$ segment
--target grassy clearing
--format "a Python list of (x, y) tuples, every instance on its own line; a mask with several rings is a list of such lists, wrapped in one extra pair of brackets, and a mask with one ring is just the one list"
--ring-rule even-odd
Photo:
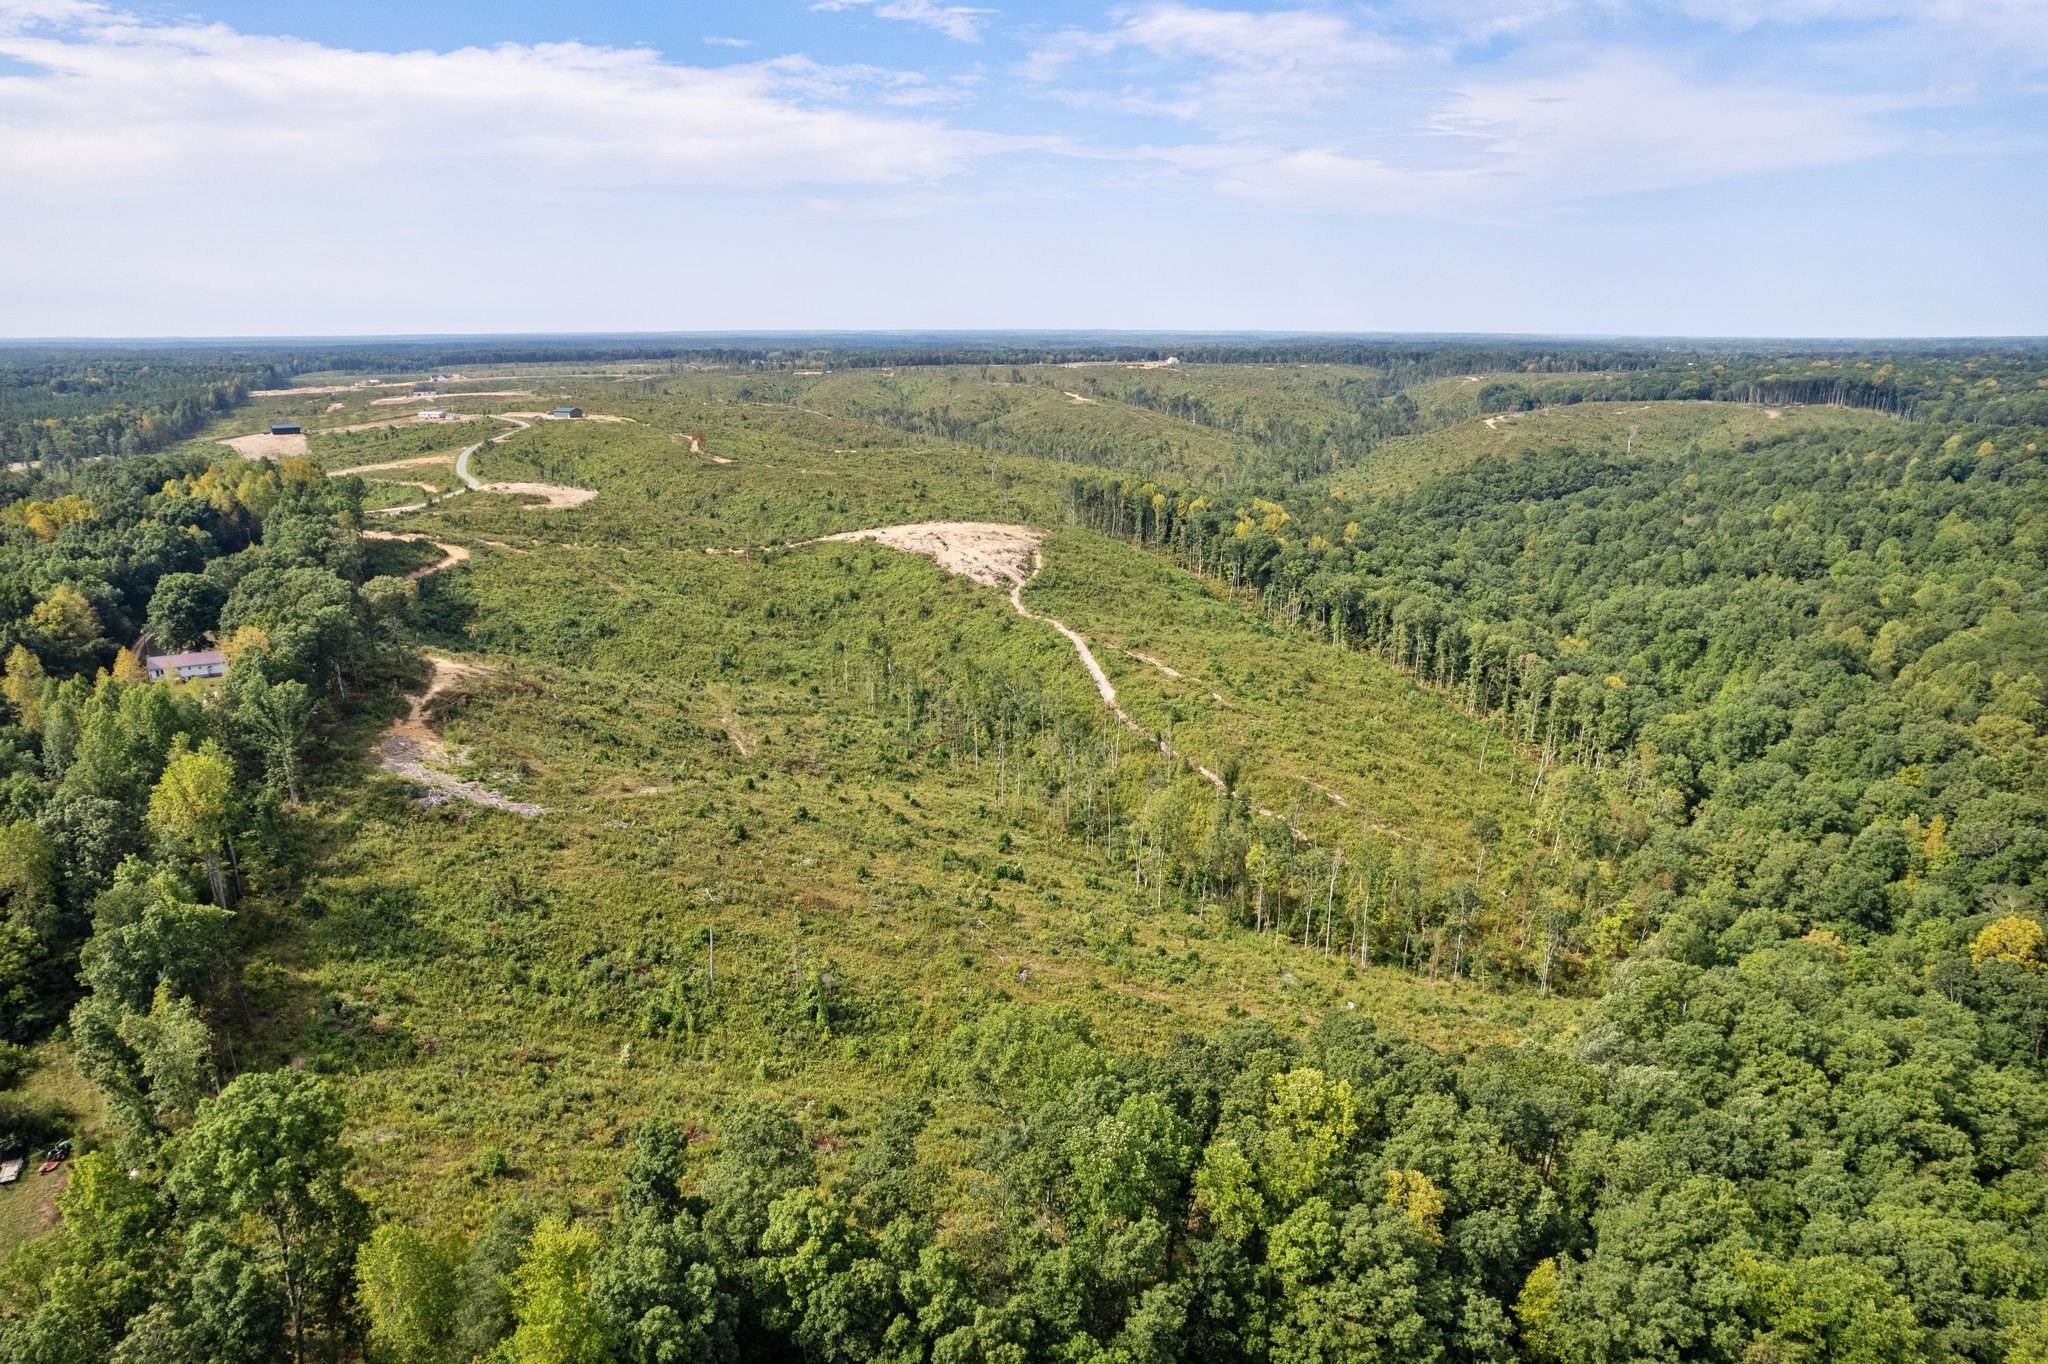
[[(464, 772), (551, 810), (535, 823), (461, 807), (415, 812), (398, 782), (343, 768), (320, 798), (325, 853), (302, 910), (276, 925), (283, 942), (250, 980), (273, 1062), (296, 1059), (343, 1076), (369, 1181), (383, 1196), (458, 1217), (471, 1201), (481, 1152), (497, 1148), (536, 1192), (573, 1196), (609, 1180), (620, 1134), (645, 1112), (704, 1119), (722, 1096), (765, 1089), (810, 1108), (827, 1143), (859, 1130), (953, 1024), (1002, 999), (1078, 1005), (1113, 1036), (1150, 1043), (1242, 1013), (1303, 1027), (1327, 1008), (1357, 1008), (1424, 1039), (1451, 1046), (1569, 1028), (1575, 1005), (1367, 971), (1230, 927), (1218, 907), (1155, 902), (1086, 837), (1056, 827), (1053, 796), (995, 792), (998, 764), (867, 698), (883, 655), (897, 680), (1000, 672), (1080, 711), (1096, 705), (1071, 647), (1047, 627), (1017, 618), (1000, 594), (948, 576), (929, 561), (865, 545), (829, 545), (760, 556), (550, 547), (523, 556), (485, 550), (465, 568), (427, 580), (426, 639), (494, 670), (435, 706)], [(1094, 573), (1105, 598), (1142, 566), (1127, 550), (1077, 534), (1054, 541), (1057, 601)], [(1239, 702), (1293, 745), (1315, 742), (1268, 718), (1297, 700), (1278, 686)], [(1145, 610), (1183, 608), (1155, 583), (1138, 594)], [(1150, 764), (1136, 753), (1121, 780), (1140, 785)], [(1132, 635), (1172, 649), (1166, 624)]]
[[(259, 1035), (245, 1066), (297, 1062), (336, 1075), (347, 1097), (364, 1179), (378, 1201), (459, 1222), (486, 1199), (484, 1153), (501, 1151), (523, 1196), (586, 1199), (613, 1179), (623, 1132), (651, 1111), (704, 1121), (725, 1096), (766, 1091), (802, 1107), (825, 1152), (863, 1132), (885, 1097), (919, 1083), (923, 1062), (952, 1026), (1005, 999), (1080, 1007), (1107, 1036), (1145, 1045), (1249, 1015), (1304, 1029), (1328, 1009), (1354, 1010), (1445, 1048), (1570, 1032), (1581, 1003), (1369, 969), (1239, 928), (1225, 908), (1135, 884), (1128, 861), (1072, 808), (1103, 798), (1135, 812), (1160, 798), (1162, 767), (1140, 737), (1114, 729), (1066, 640), (927, 560), (868, 545), (819, 545), (742, 555), (708, 552), (909, 521), (982, 518), (1054, 528), (1030, 603), (1088, 634), (1132, 714), (1207, 765), (1240, 767), (1247, 795), (1326, 843), (1398, 839), (1441, 870), (1470, 869), (1472, 820), (1494, 818), (1511, 854), (1529, 841), (1520, 762), (1496, 746), (1479, 781), (1477, 728), (1370, 657), (1333, 653), (1116, 541), (1063, 527), (1068, 485), (1097, 438), (1173, 441), (1189, 467), (1220, 468), (1243, 438), (1212, 423), (1336, 420), (1357, 370), (1050, 370), (1009, 374), (548, 376), (524, 398), (443, 398), (460, 412), (531, 411), (563, 401), (627, 421), (538, 423), (473, 457), (476, 477), (597, 488), (600, 498), (574, 510), (530, 511), (511, 498), (476, 493), (378, 526), (466, 544), (474, 558), (423, 580), (416, 642), (488, 669), (430, 707), (461, 776), (549, 810), (533, 822), (460, 804), (423, 812), (371, 759), (376, 732), (404, 706), (394, 690), (328, 737), (324, 778), (308, 802), (322, 848), (300, 898), (269, 915), (246, 983)], [(385, 416), (370, 391), (260, 399), (201, 440), (299, 417), (327, 468), (448, 454), (502, 423), (331, 432)], [(1119, 761), (1097, 786), (1061, 785), (1039, 759), (1020, 790), (1015, 765), (960, 728), (959, 710), (998, 694), (1048, 716), (1098, 765), (1113, 743)], [(871, 419), (878, 394), (974, 417), (930, 433)], [(371, 572), (403, 572), (439, 558), (432, 546), (385, 541), (371, 548)], [(1199, 423), (1157, 410), (1185, 388), (1221, 403)], [(388, 474), (452, 488), (452, 467), (428, 463)], [(940, 1124), (964, 1144), (981, 1120), (962, 1108)], [(384, 481), (381, 505), (406, 503), (417, 490)], [(1158, 658), (1184, 674), (1174, 680), (1125, 650)], [(1004, 433), (1050, 431), (1042, 448)]]
[[(0, 1111), (0, 1127), (34, 1134), (79, 1133), (89, 1142), (102, 1126), (103, 1104), (99, 1091), (76, 1073), (67, 1047), (54, 1043), (38, 1048), (38, 1066), (4, 1097), (5, 1111)], [(0, 1262), (18, 1245), (53, 1228), (59, 1220), (56, 1201), (64, 1186), (66, 1170), (44, 1176), (36, 1173), (42, 1149), (40, 1134), (19, 1183), (0, 1189)]]
[(1394, 438), (1377, 448), (1361, 467), (1325, 481), (1351, 494), (1379, 494), (1413, 487), (1431, 476), (1488, 457), (1514, 458), (1525, 454), (1569, 448), (1600, 457), (1617, 458), (1629, 453), (1665, 459), (1763, 437), (1821, 429), (1876, 429), (1890, 426), (1895, 419), (1869, 411), (1820, 407), (1767, 408), (1726, 403), (1661, 401), (1636, 403), (1586, 403), (1467, 418), (1441, 429)]
[[(1030, 605), (1064, 620), (1087, 635), (1133, 717), (1212, 770), (1237, 769), (1254, 800), (1334, 842), (1364, 826), (1394, 830), (1446, 864), (1472, 864), (1478, 850), (1469, 833), (1474, 819), (1491, 818), (1512, 836), (1508, 847), (1525, 851), (1533, 818), (1526, 798), (1527, 764), (1497, 739), (1488, 745), (1486, 772), (1480, 775), (1481, 726), (1370, 655), (1329, 649), (1293, 626), (1269, 623), (1155, 556), (1098, 535), (1072, 530), (1048, 543), (1045, 572), (1027, 589)], [(1162, 662), (1182, 675), (1173, 679), (1146, 659)]]

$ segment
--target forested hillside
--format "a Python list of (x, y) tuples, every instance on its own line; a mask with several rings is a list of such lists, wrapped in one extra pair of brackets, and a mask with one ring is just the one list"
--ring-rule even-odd
[[(1261, 343), (966, 339), (775, 343), (332, 347), (231, 357), (299, 384), (271, 396), (197, 358), (75, 357), (35, 382), (33, 466), (0, 478), (0, 1159), (27, 1163), (0, 1191), (0, 1362), (671, 1364), (686, 1360), (1671, 1362), (2048, 1360), (2048, 428), (2048, 365), (2031, 349)], [(224, 654), (225, 677), (148, 682), (141, 656), (190, 647)], [(307, 371), (415, 376), (469, 363), (418, 400)], [(66, 386), (95, 375), (106, 394), (65, 416)]]
[(19, 465), (44, 461), (65, 462), (155, 452), (186, 438), (245, 398), (250, 389), (275, 376), (270, 366), (227, 358), (190, 359), (162, 353), (84, 356), (71, 351), (0, 353), (0, 464)]

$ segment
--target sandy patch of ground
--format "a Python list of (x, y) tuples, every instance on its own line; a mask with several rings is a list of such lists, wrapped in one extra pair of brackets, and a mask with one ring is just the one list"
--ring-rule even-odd
[(1179, 679), (1183, 676), (1179, 671), (1152, 656), (1132, 650), (1126, 649), (1128, 656), (1148, 664), (1169, 677)]
[(929, 556), (950, 572), (962, 575), (991, 587), (1019, 586), (1030, 577), (1043, 533), (1024, 526), (993, 523), (933, 522), (840, 533), (819, 538), (825, 542), (874, 540), (892, 549)]
[(1782, 416), (1782, 411), (1775, 409), (1766, 409), (1765, 416), (1769, 419), (1780, 419)]
[(477, 420), (477, 415), (452, 413), (448, 418), (429, 420), (417, 414), (378, 421), (322, 429), (315, 434), (344, 434), (372, 430), (378, 430), (425, 425), (434, 426)]
[(533, 510), (570, 508), (590, 502), (600, 494), (595, 490), (528, 482), (504, 482), (500, 483), (477, 483), (475, 491), (544, 498), (544, 504), (527, 508)]
[(255, 460), (271, 458), (305, 457), (309, 454), (305, 435), (276, 435), (261, 433), (226, 439), (217, 442), (232, 449), (244, 459)]
[(551, 412), (514, 412), (501, 415), (533, 420), (554, 421), (561, 420), (600, 423), (632, 423), (635, 419), (612, 415), (587, 413), (579, 418), (555, 418)]
[(403, 720), (395, 721), (379, 740), (378, 757), (381, 770), (413, 781), (425, 788), (416, 803), (427, 809), (456, 800), (515, 813), (530, 819), (546, 812), (542, 806), (512, 800), (473, 781), (462, 781), (444, 769), (450, 758), (440, 738), (425, 724), (424, 707), (436, 696), (461, 680), (489, 675), (489, 669), (436, 656), (429, 656), (430, 680), (427, 690), (418, 696), (408, 696), (409, 712)]
[(459, 394), (412, 396), (397, 396), (372, 400), (371, 406), (391, 406), (412, 403), (423, 403), (437, 406), (452, 398), (482, 396), (531, 396), (531, 390), (491, 390), (487, 391), (469, 391)]
[(454, 454), (437, 454), (369, 464), (330, 471), (330, 477), (368, 473), (378, 471), (422, 467), (449, 463), (454, 459)]
[(329, 404), (325, 410), (330, 413), (336, 411), (343, 410), (345, 406), (344, 402), (337, 401)]
[[(429, 543), (443, 552), (444, 558), (439, 562), (411, 570), (404, 575), (408, 580), (417, 580), (470, 559), (471, 551), (466, 546), (432, 541), (423, 534), (365, 530), (358, 533), (364, 539)], [(407, 486), (425, 487), (430, 492), (435, 490), (429, 485), (412, 484)], [(468, 665), (450, 665), (459, 668)]]
[(1071, 391), (1064, 391), (1064, 395), (1077, 404), (1092, 404), (1095, 400)]
[(707, 457), (714, 463), (724, 465), (730, 465), (734, 463), (733, 459), (722, 456), (712, 455)]

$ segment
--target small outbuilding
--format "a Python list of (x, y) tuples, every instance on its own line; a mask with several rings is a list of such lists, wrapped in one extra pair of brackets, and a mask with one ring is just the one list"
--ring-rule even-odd
[(422, 410), (418, 415), (421, 420), (432, 421), (443, 421), (451, 419), (451, 414), (447, 409), (432, 409)]
[(568, 420), (580, 418), (584, 415), (579, 407), (566, 406), (554, 408), (549, 415), (553, 420)]
[(145, 661), (149, 677), (152, 682), (171, 676), (180, 681), (199, 678), (224, 676), (229, 665), (223, 652), (216, 650), (204, 650), (148, 656)]
[(270, 434), (274, 436), (295, 436), (303, 434), (302, 423), (279, 423), (271, 425)]

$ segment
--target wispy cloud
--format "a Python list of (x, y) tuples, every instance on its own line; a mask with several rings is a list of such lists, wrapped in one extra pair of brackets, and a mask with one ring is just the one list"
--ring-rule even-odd
[(0, 80), (0, 177), (15, 195), (127, 194), (200, 184), (230, 164), (262, 177), (347, 193), (369, 172), (511, 180), (544, 179), (561, 187), (847, 185), (915, 184), (948, 177), (1017, 141), (920, 116), (876, 114), (874, 103), (921, 103), (927, 77), (861, 66), (835, 67), (793, 56), (712, 68), (677, 65), (650, 51), (563, 43), (400, 53), (366, 52), (194, 23), (155, 24), (110, 7), (71, 0), (0, 0), (0, 53), (40, 73)]
[[(1042, 94), (1074, 109), (1137, 115), (1181, 123), (1191, 138), (1144, 153), (1182, 175), (1261, 202), (1365, 211), (1483, 212), (1724, 180), (1749, 174), (1846, 163), (1895, 151), (1914, 140), (1899, 115), (1937, 102), (1928, 89), (1841, 89), (1789, 80), (1781, 67), (1753, 72), (1679, 45), (1615, 36), (1557, 0), (1471, 0), (1427, 11), (1235, 10), (1156, 0), (1114, 12), (1107, 28), (1069, 28), (1042, 40), (1016, 70)], [(1733, 11), (1750, 0), (1650, 0), (1651, 6), (1716, 7), (1716, 24), (1748, 22)], [(1504, 50), (1476, 59), (1464, 55), (1466, 45), (1514, 34)], [(2048, 7), (2048, 0), (1993, 0), (2011, 6)], [(1847, 0), (1789, 0), (1816, 10)]]
[(705, 36), (702, 41), (708, 45), (739, 49), (749, 48), (755, 45), (753, 40), (729, 36)]
[(987, 18), (997, 12), (992, 9), (963, 5), (938, 3), (934, 0), (814, 0), (811, 9), (815, 12), (837, 12), (852, 9), (866, 9), (882, 18), (914, 23), (934, 29), (953, 39), (964, 42), (979, 42)]

